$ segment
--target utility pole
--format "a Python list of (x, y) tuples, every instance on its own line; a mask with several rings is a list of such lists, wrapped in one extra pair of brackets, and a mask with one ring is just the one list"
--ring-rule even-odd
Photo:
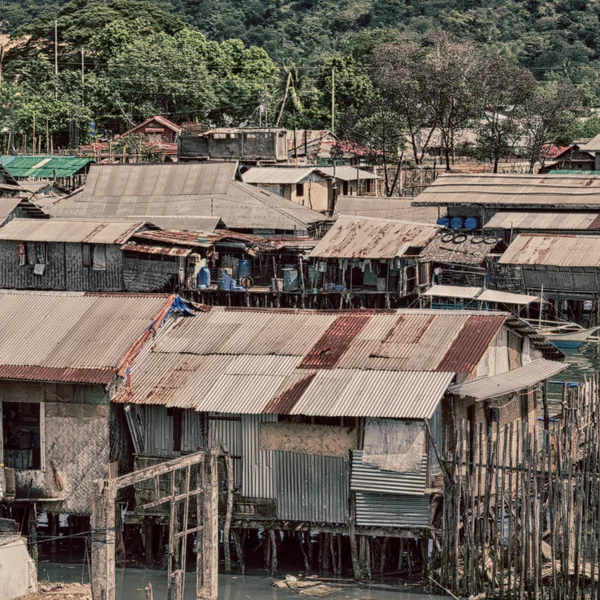
[(331, 101), (331, 129), (332, 135), (335, 131), (335, 67), (332, 67), (332, 75), (331, 82), (332, 80)]
[(58, 23), (56, 19), (55, 22), (55, 76), (58, 76)]

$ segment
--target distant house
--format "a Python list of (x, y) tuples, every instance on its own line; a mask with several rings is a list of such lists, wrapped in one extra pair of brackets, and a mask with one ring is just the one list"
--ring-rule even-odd
[(262, 235), (290, 234), (299, 236), (314, 235), (325, 221), (324, 215), (284, 199), (277, 195), (236, 180), (237, 162), (206, 161), (201, 163), (181, 163), (93, 165), (85, 186), (81, 192), (59, 200), (48, 209), (53, 216), (85, 218), (135, 217), (143, 221), (153, 221), (154, 217), (171, 218), (188, 217), (192, 220), (201, 217), (219, 218), (228, 229)]
[(319, 212), (327, 212), (331, 210), (332, 198), (332, 179), (319, 170), (310, 167), (298, 168), (254, 167), (245, 172), (242, 176), (244, 183), (249, 184), (276, 194), (293, 202)]
[(159, 116), (154, 116), (117, 137), (118, 139), (131, 135), (141, 135), (147, 142), (154, 143), (162, 143), (175, 144), (183, 130), (182, 128), (166, 118)]
[(518, 174), (489, 174), (445, 174), (440, 176), (418, 196), (413, 199), (413, 205), (417, 207), (436, 207), (447, 208), (449, 217), (477, 217), (480, 227), (498, 213), (505, 211), (540, 212), (598, 212), (600, 208), (600, 174), (592, 175), (562, 174), (558, 175), (546, 174), (540, 175)]
[(575, 143), (568, 147), (557, 148), (551, 147), (557, 151), (548, 154), (546, 164), (540, 169), (540, 173), (551, 173), (556, 170), (567, 171), (595, 171), (595, 159), (594, 152), (588, 151), (582, 149), (588, 144), (579, 144)]
[(542, 292), (545, 298), (558, 299), (590, 300), (597, 299), (600, 294), (600, 235), (537, 234), (520, 234), (513, 242), (499, 260), (499, 265), (513, 273), (506, 273), (506, 277), (519, 281), (522, 289), (529, 293), (536, 294)]
[(32, 219), (14, 219), (0, 229), (0, 288), (15, 289), (114, 292), (127, 291), (146, 292), (177, 291), (185, 285), (187, 258), (193, 251), (193, 247), (172, 243), (153, 244), (141, 238), (135, 241), (136, 234), (140, 234), (148, 227), (142, 222), (116, 222), (93, 220), (64, 220), (52, 218), (48, 220)]
[(180, 161), (213, 160), (225, 160), (238, 161), (244, 164), (256, 164), (260, 162), (273, 163), (287, 162), (286, 130), (275, 128), (271, 129), (255, 128), (218, 128), (195, 134), (186, 134), (181, 136), (178, 143), (178, 157)]
[(348, 166), (337, 166), (335, 167), (319, 167), (319, 171), (330, 177), (335, 179), (338, 192), (338, 195), (351, 196), (367, 196), (371, 195), (375, 196), (377, 193), (377, 182), (383, 178), (366, 170)]
[(90, 158), (82, 158), (70, 156), (19, 156), (6, 155), (0, 157), (0, 163), (17, 181), (45, 181), (54, 183), (66, 190), (71, 191), (82, 186), (91, 165), (94, 161)]
[(436, 235), (439, 228), (433, 225), (373, 218), (344, 216), (339, 218), (310, 254), (315, 263), (312, 287), (316, 288), (344, 290), (354, 295), (354, 297), (380, 295), (384, 297), (392, 295), (396, 302), (400, 299), (415, 293), (420, 283), (417, 265), (417, 259), (421, 251)]
[(600, 171), (600, 134), (599, 134), (586, 143), (579, 146), (579, 151), (584, 153), (588, 153), (594, 156), (594, 164), (591, 170), (596, 171)]
[(16, 498), (9, 501), (11, 506), (22, 508), (32, 505), (55, 515), (66, 513), (72, 516), (90, 515), (92, 510), (93, 480), (108, 478), (110, 465), (122, 474), (127, 471), (130, 457), (124, 413), (119, 406), (110, 402), (126, 379), (128, 370), (145, 342), (154, 335), (171, 309), (175, 298), (166, 295), (138, 296), (74, 293), (13, 292), (3, 291), (0, 295), (0, 313), (2, 317), (3, 342), (0, 352), (0, 462), (15, 472)]

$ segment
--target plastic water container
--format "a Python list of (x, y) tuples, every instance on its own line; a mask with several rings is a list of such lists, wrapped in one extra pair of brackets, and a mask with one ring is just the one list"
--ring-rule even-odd
[(233, 280), (231, 276), (232, 268), (220, 268), (218, 271), (218, 277), (217, 286), (219, 290), (223, 290), (230, 291), (233, 285)]
[(292, 292), (293, 291), (297, 291), (298, 287), (298, 270), (294, 268), (283, 268), (283, 285), (284, 291)]
[(477, 217), (469, 217), (465, 219), (464, 224), (464, 228), (468, 230), (474, 230), (479, 228), (479, 218)]
[(450, 228), (450, 218), (446, 216), (444, 217), (439, 217), (437, 220), (437, 225), (440, 225), (447, 228)]
[(464, 227), (464, 218), (462, 217), (453, 217), (450, 222), (450, 225), (451, 229), (456, 230), (465, 228)]
[(197, 285), (198, 289), (206, 289), (210, 286), (211, 280), (211, 275), (209, 267), (202, 267), (199, 271), (197, 277)]
[(241, 280), (245, 277), (252, 277), (252, 261), (247, 259), (243, 259), (238, 261), (238, 279)]

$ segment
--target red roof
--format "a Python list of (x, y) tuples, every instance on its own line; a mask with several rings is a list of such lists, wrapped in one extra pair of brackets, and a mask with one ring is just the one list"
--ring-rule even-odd
[(155, 121), (163, 125), (168, 128), (177, 133), (180, 133), (184, 130), (179, 126), (166, 118), (159, 116), (153, 116), (142, 123), (129, 130), (120, 136), (118, 137), (123, 137), (136, 132), (141, 129), (149, 123)]

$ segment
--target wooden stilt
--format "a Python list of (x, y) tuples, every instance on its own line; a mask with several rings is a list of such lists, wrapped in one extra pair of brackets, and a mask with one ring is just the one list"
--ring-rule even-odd
[(270, 571), (271, 577), (275, 577), (278, 572), (278, 567), (277, 544), (275, 532), (273, 529), (269, 530), (269, 535), (271, 550), (271, 566)]
[(245, 574), (244, 546), (244, 537), (240, 533), (240, 529), (234, 529), (232, 533), (233, 538), (238, 562), (238, 569), (241, 574)]

